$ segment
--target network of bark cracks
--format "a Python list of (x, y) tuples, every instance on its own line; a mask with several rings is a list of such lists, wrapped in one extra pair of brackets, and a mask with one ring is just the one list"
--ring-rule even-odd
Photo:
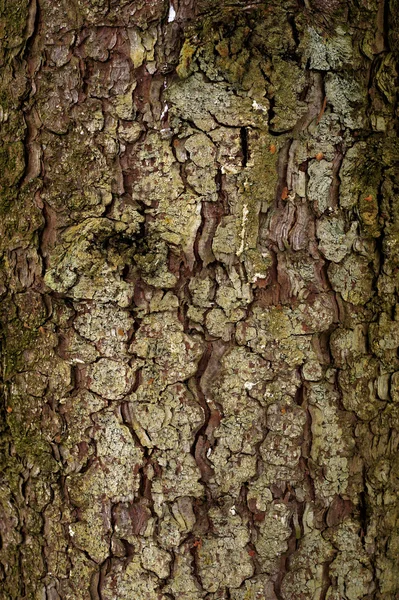
[(1, 50), (0, 113), (1, 216), (0, 271), (3, 412), (0, 494), (0, 596), (8, 600), (134, 600), (185, 599), (349, 600), (398, 598), (399, 510), (399, 314), (396, 309), (399, 280), (399, 244), (397, 102), (399, 30), (397, 1), (282, 0), (259, 2), (134, 0), (21, 0), (0, 4)]

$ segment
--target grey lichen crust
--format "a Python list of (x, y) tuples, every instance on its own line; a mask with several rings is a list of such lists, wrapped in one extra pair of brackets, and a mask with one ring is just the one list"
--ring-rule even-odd
[(0, 4), (1, 36), (0, 125), (1, 132), (0, 273), (3, 414), (0, 495), (1, 518), (0, 587), (5, 600), (380, 600), (398, 599), (399, 507), (399, 312), (397, 308), (399, 244), (397, 106), (398, 0), (341, 3), (333, 0), (254, 2), (139, 0), (21, 1)]

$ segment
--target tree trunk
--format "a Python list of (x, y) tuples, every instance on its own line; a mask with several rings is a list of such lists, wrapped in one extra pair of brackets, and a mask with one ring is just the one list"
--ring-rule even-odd
[(3, 418), (0, 499), (0, 596), (6, 600), (190, 600), (228, 598), (234, 600), (393, 600), (399, 598), (399, 312), (396, 305), (399, 282), (399, 173), (398, 108), (399, 0), (277, 0), (271, 1), (151, 0), (2, 0), (0, 4), (1, 68), (1, 293)]

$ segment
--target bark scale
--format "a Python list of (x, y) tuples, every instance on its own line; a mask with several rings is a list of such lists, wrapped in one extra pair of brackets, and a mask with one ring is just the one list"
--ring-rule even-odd
[(188, 599), (347, 600), (399, 598), (399, 492), (399, 316), (397, 306), (399, 247), (397, 104), (398, 8), (397, 0), (226, 2), (100, 0), (0, 2), (1, 39), (1, 292), (3, 417), (0, 493), (1, 511), (0, 585), (4, 599), (68, 600)]

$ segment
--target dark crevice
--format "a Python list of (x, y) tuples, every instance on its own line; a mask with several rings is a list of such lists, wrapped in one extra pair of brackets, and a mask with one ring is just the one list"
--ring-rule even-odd
[[(295, 15), (293, 14), (288, 14), (287, 16), (287, 20), (291, 28), (293, 38), (295, 43), (296, 48), (297, 50), (300, 44), (300, 37), (298, 29), (296, 23)], [(295, 58), (298, 62), (300, 59), (300, 57), (296, 54)]]
[[(201, 428), (197, 432), (190, 450), (195, 459), (196, 456), (196, 450), (199, 439), (205, 436), (206, 429), (207, 429), (210, 417), (210, 410), (200, 384), (201, 378), (207, 367), (213, 350), (211, 343), (208, 343), (204, 353), (198, 365), (198, 369), (194, 380), (192, 380), (195, 387), (194, 392), (204, 412), (204, 423)], [(194, 386), (189, 386), (189, 388)]]
[[(370, 512), (368, 507), (366, 491), (362, 491), (359, 495), (359, 502), (358, 506), (359, 510), (359, 519), (361, 527), (361, 540), (363, 545), (365, 545), (365, 538), (367, 534), (369, 520), (370, 516)], [(367, 489), (365, 485), (365, 489)]]
[(242, 154), (242, 166), (246, 168), (249, 158), (248, 141), (248, 137), (247, 128), (245, 127), (241, 127), (240, 130), (240, 135)]
[(27, 35), (23, 57), (26, 58), (33, 54), (33, 47), (39, 33), (41, 22), (41, 12), (40, 5), (38, 0), (31, 0), (29, 7), (27, 26)]

